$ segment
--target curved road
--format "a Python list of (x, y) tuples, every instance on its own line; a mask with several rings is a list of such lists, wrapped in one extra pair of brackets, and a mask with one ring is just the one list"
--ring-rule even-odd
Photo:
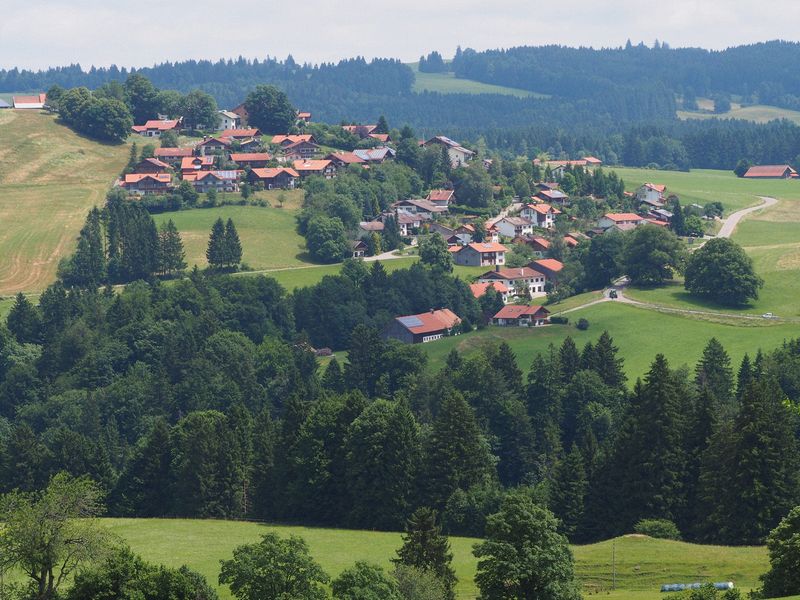
[(778, 202), (777, 199), (770, 197), (760, 196), (763, 203), (757, 206), (740, 210), (731, 214), (724, 222), (716, 237), (725, 238), (729, 238), (733, 233), (740, 220), (745, 216), (752, 213), (774, 205)]

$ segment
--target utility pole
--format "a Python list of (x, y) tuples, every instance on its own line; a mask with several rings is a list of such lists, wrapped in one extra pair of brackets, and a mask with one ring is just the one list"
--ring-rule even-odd
[(616, 572), (615, 551), (615, 541), (612, 541), (612, 590), (616, 590)]

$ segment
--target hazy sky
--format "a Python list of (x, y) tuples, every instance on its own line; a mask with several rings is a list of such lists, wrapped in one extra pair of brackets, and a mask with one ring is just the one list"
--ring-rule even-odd
[(478, 49), (556, 43), (569, 45), (616, 46), (624, 44), (627, 38), (651, 44), (656, 38), (672, 45), (717, 48), (770, 39), (800, 40), (800, 2), (794, 0), (755, 1), (751, 0), (593, 0), (570, 3), (535, 0), (281, 0), (134, 0), (3, 0), (0, 15), (0, 67), (39, 68), (78, 62), (85, 68), (92, 65), (144, 66), (163, 61), (199, 58), (285, 56), (290, 53), (299, 61), (328, 61), (356, 55), (393, 57), (413, 61), (434, 48), (451, 57), (457, 45)]

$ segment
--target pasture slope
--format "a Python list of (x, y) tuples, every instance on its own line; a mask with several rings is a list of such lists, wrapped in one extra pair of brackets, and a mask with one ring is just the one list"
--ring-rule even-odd
[(128, 160), (128, 144), (108, 145), (89, 140), (56, 123), (54, 116), (37, 111), (0, 110), (0, 238), (0, 295), (9, 295), (22, 291), (28, 292), (41, 291), (54, 280), (59, 260), (73, 252), (77, 237), (89, 208), (103, 203), (105, 194)]
[(677, 110), (678, 119), (686, 120), (693, 119), (705, 120), (714, 118), (725, 119), (735, 119), (751, 121), (758, 123), (764, 123), (778, 119), (787, 119), (796, 124), (800, 124), (800, 112), (768, 105), (755, 105), (743, 106), (739, 103), (732, 102), (730, 111), (720, 114), (713, 114), (713, 102), (709, 99), (698, 99), (698, 105), (704, 112), (687, 111)]
[[(219, 560), (231, 558), (233, 548), (240, 544), (256, 542), (263, 533), (274, 531), (283, 536), (299, 535), (307, 541), (316, 560), (333, 577), (358, 560), (367, 560), (391, 570), (390, 560), (402, 543), (400, 533), (358, 531), (205, 520), (108, 519), (106, 525), (147, 560), (172, 566), (186, 564), (202, 573), (215, 585), (219, 571)], [(638, 536), (626, 536), (596, 544), (573, 547), (576, 560), (576, 569), (586, 595), (600, 593), (610, 600), (641, 600), (658, 597), (660, 584), (673, 582), (718, 581), (734, 581), (737, 586), (748, 589), (758, 585), (758, 577), (768, 566), (764, 547), (730, 547), (702, 546)], [(471, 547), (479, 540), (455, 537), (451, 539), (455, 570), (459, 579), (458, 598), (464, 600), (476, 598), (477, 590), (473, 580), (477, 565)], [(612, 546), (616, 559), (616, 590), (612, 590)], [(228, 589), (220, 588), (222, 598), (230, 598)]]
[(414, 70), (415, 80), (412, 90), (416, 92), (435, 92), (445, 94), (459, 93), (464, 94), (494, 94), (509, 95), (521, 98), (546, 98), (546, 95), (526, 90), (484, 83), (468, 79), (456, 78), (453, 72), (443, 73), (423, 73), (418, 70), (418, 63), (412, 63), (408, 65)]

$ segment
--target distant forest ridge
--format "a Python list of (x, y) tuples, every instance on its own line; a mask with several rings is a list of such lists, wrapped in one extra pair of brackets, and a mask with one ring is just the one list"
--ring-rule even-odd
[(221, 108), (235, 108), (258, 83), (271, 83), (284, 89), (296, 107), (312, 112), (315, 122), (372, 122), (384, 114), (392, 127), (411, 125), (420, 137), (440, 133), (474, 144), (482, 137), (489, 148), (514, 155), (534, 155), (541, 150), (562, 158), (594, 153), (611, 165), (619, 161), (633, 166), (658, 165), (667, 168), (733, 168), (742, 157), (757, 163), (800, 162), (800, 128), (786, 121), (760, 125), (751, 122), (711, 119), (690, 124), (676, 120), (679, 101), (685, 109), (688, 98), (703, 97), (800, 109), (800, 43), (773, 41), (716, 51), (692, 48), (671, 49), (667, 44), (633, 45), (609, 49), (573, 48), (561, 46), (523, 47), (489, 51), (459, 50), (449, 64), (436, 52), (431, 52), (419, 67), (429, 71), (453, 70), (456, 77), (549, 94), (544, 98), (489, 94), (413, 92), (415, 70), (398, 60), (357, 58), (315, 65), (298, 63), (290, 56), (286, 59), (191, 60), (136, 69), (61, 67), (40, 71), (0, 70), (0, 93), (47, 90), (51, 85), (98, 87), (112, 80), (122, 81), (131, 73), (142, 73), (158, 87), (186, 92), (197, 88), (213, 95)]

